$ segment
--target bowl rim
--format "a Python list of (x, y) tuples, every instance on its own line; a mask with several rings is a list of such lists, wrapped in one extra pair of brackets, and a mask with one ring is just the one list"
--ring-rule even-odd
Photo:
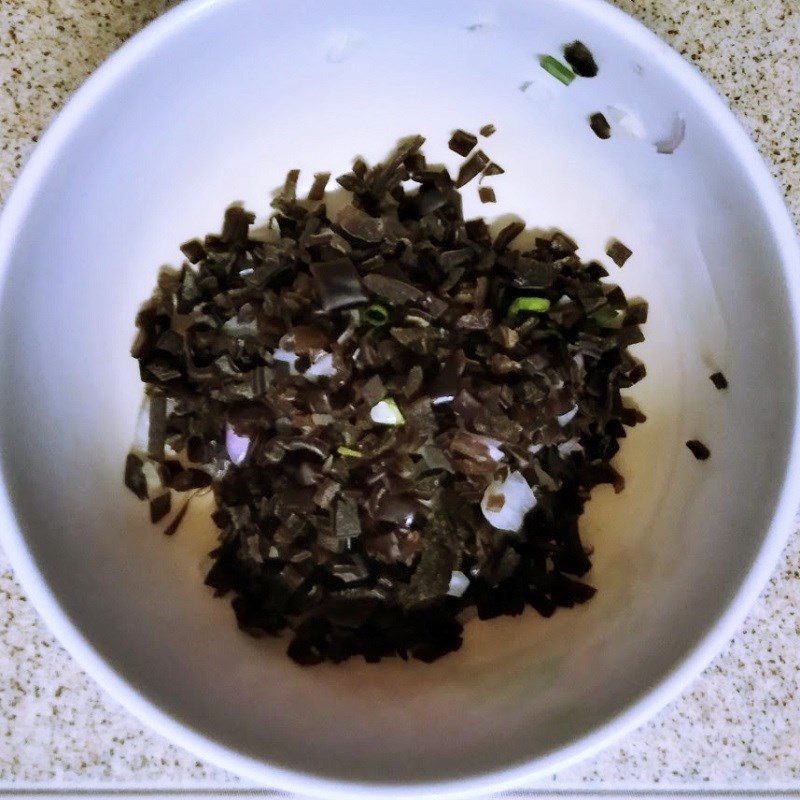
[[(726, 645), (768, 581), (793, 529), (793, 519), (800, 502), (800, 354), (800, 251), (794, 227), (777, 184), (753, 142), (723, 99), (699, 71), (641, 23), (604, 0), (560, 0), (565, 6), (610, 28), (644, 48), (676, 82), (706, 108), (743, 169), (769, 221), (770, 234), (779, 252), (794, 335), (794, 389), (790, 451), (780, 493), (762, 544), (745, 577), (726, 610), (653, 687), (628, 702), (617, 714), (568, 744), (536, 758), (502, 766), (490, 772), (449, 780), (404, 784), (347, 781), (290, 769), (243, 755), (197, 730), (172, 718), (102, 658), (60, 606), (39, 569), (17, 521), (0, 460), (0, 541), (22, 586), (50, 630), (78, 663), (110, 696), (156, 732), (203, 759), (261, 785), (321, 797), (464, 797), (503, 790), (539, 780), (593, 755), (636, 728), (677, 697)], [(14, 185), (0, 217), (0, 296), (12, 258), (14, 242), (41, 185), (65, 142), (115, 82), (183, 26), (235, 0), (185, 0), (142, 29), (100, 65), (63, 107), (42, 137)]]

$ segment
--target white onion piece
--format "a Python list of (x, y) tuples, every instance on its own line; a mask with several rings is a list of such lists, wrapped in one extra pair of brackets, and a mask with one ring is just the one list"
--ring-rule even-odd
[(226, 450), (231, 461), (234, 465), (238, 466), (245, 460), (251, 441), (250, 437), (237, 434), (233, 428), (228, 424), (226, 427)]
[(290, 374), (295, 375), (299, 374), (295, 367), (295, 364), (299, 357), (299, 355), (295, 353), (282, 348), (278, 348), (273, 352), (272, 356), (274, 360), (288, 364), (290, 372)]
[(341, 345), (348, 341), (353, 336), (358, 326), (360, 317), (358, 310), (351, 310), (348, 312), (343, 312), (349, 316), (350, 320), (347, 326), (337, 339), (337, 343)]
[(149, 459), (144, 461), (142, 468), (142, 473), (145, 479), (147, 490), (147, 497), (154, 498), (164, 487), (158, 468), (155, 462)]
[(490, 437), (474, 435), (476, 436), (473, 438), (480, 440), (487, 447), (490, 458), (495, 461), (498, 462), (504, 459), (505, 453), (500, 448), (501, 442)]
[(405, 424), (405, 420), (396, 403), (393, 399), (388, 398), (377, 403), (370, 411), (370, 416), (373, 421), (378, 424), (397, 426)]
[[(337, 374), (333, 364), (333, 357), (331, 353), (321, 352), (316, 358), (309, 367), (303, 372), (303, 376), (311, 380), (321, 377), (333, 377)], [(273, 360), (288, 364), (290, 375), (297, 375), (301, 374), (296, 368), (296, 363), (299, 357), (298, 354), (280, 347), (272, 353)]]
[(451, 402), (454, 400), (454, 395), (443, 395), (431, 400), (431, 405), (438, 405)]
[(223, 326), (223, 331), (234, 338), (248, 339), (256, 337), (258, 333), (257, 322), (255, 319), (245, 322), (240, 321), (237, 316), (225, 322)]
[[(505, 480), (495, 480), (486, 487), (481, 503), (481, 510), (487, 521), (494, 527), (500, 530), (518, 532), (522, 526), (525, 515), (536, 506), (536, 498), (532, 490), (520, 472), (516, 471), (510, 473)], [(502, 507), (496, 510), (491, 510), (499, 496), (503, 498)]]
[(337, 374), (333, 362), (333, 357), (331, 353), (323, 352), (314, 360), (309, 368), (303, 373), (306, 378), (313, 379), (319, 377), (333, 377)]
[(133, 448), (148, 453), (150, 418), (150, 397), (145, 395), (142, 401), (137, 419), (133, 443)]
[(578, 406), (574, 404), (573, 408), (561, 415), (557, 416), (557, 420), (560, 426), (564, 427), (570, 423), (574, 419), (578, 412)]
[(560, 444), (557, 447), (560, 456), (564, 457), (577, 452), (583, 452), (583, 448), (576, 436)]
[(451, 577), (447, 593), (448, 595), (456, 597), (462, 597), (469, 585), (469, 580), (463, 572), (459, 571), (453, 571)]
[(164, 452), (166, 457), (180, 460), (181, 456), (180, 452), (175, 450), (169, 443), (165, 441), (164, 448)]
[(654, 142), (656, 150), (659, 154), (673, 154), (684, 140), (686, 131), (686, 124), (685, 120), (680, 114), (676, 114), (672, 122), (671, 130), (667, 136)]

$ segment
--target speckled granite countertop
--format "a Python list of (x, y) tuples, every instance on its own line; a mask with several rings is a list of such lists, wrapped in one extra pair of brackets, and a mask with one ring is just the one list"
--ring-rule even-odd
[[(795, 535), (770, 584), (742, 630), (685, 696), (673, 703), (653, 721), (600, 756), (554, 778), (549, 788), (606, 788), (759, 789), (778, 788), (800, 790), (800, 538)], [(0, 553), (0, 790), (70, 787), (208, 788), (240, 786), (235, 778), (202, 763), (148, 731), (100, 691), (53, 640), (21, 591)], [(800, 218), (800, 3), (796, 0), (615, 0), (692, 60), (723, 91), (773, 167), (797, 222)], [(168, 5), (164, 0), (0, 0), (0, 199), (4, 198), (39, 134), (64, 101), (111, 51)]]

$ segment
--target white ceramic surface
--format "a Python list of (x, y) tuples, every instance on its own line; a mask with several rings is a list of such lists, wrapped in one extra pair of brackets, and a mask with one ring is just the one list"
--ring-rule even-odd
[[(642, 720), (677, 693), (727, 639), (766, 578), (785, 540), (798, 499), (796, 418), (798, 252), (785, 209), (755, 150), (719, 99), (681, 59), (633, 21), (597, 0), (559, 0), (377, 4), (344, 0), (327, 9), (312, 1), (200, 0), (183, 4), (126, 45), (76, 96), (41, 142), (0, 219), (0, 374), (3, 543), (43, 617), (90, 673), (140, 717), (199, 755), (258, 781), (314, 794), (476, 793), (550, 772), (592, 752)], [(121, 464), (132, 434), (140, 392), (135, 364), (127, 355), (136, 307), (151, 287), (159, 264), (178, 260), (177, 243), (217, 227), (225, 205), (238, 198), (260, 214), (288, 168), (345, 170), (356, 152), (375, 161), (404, 133), (422, 131), (430, 154), (454, 165), (445, 143), (452, 127), (475, 128), (490, 120), (499, 130), (485, 145), (508, 172), (495, 180), (499, 213), (517, 213), (539, 227), (559, 226), (579, 239), (583, 257), (601, 257), (608, 236), (620, 236), (636, 253), (618, 277), (626, 291), (651, 300), (646, 343), (638, 348), (651, 373), (634, 395), (650, 420), (625, 441), (620, 466), (629, 483), (623, 495), (599, 491), (582, 526), (596, 550), (592, 579), (601, 591), (592, 603), (544, 622), (534, 615), (470, 625), (462, 651), (431, 666), (397, 663), (299, 669), (281, 655), (284, 642), (257, 643), (237, 633), (228, 604), (212, 600), (202, 586), (200, 563), (214, 536), (198, 507), (188, 531), (166, 541), (149, 528), (145, 509), (120, 486)], [(562, 88), (540, 70), (534, 57), (577, 36), (590, 44), (602, 66), (600, 77)], [(619, 136), (602, 143), (588, 131), (587, 114), (610, 105), (629, 107), (643, 120), (644, 138)], [(673, 156), (658, 155), (651, 143), (668, 133), (678, 113), (686, 120), (687, 138)], [(709, 443), (713, 458), (699, 465), (682, 445), (694, 435)], [(727, 372), (731, 391), (717, 394), (706, 377), (717, 366)], [(468, 214), (496, 209), (478, 204), (468, 186)]]

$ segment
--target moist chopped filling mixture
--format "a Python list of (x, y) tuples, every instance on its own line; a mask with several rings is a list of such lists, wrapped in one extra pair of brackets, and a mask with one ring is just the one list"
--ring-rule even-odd
[[(449, 146), (465, 158), (456, 176), (424, 157), (420, 135), (403, 140), (385, 161), (370, 168), (361, 158), (336, 182), (352, 196), (335, 214), (325, 204), (328, 173), (318, 173), (308, 198), (297, 198), (298, 171), (291, 171), (273, 204), (272, 235), (253, 229), (254, 215), (237, 206), (227, 209), (221, 233), (183, 244), (184, 266), (162, 271), (156, 288), (137, 316), (138, 334), (132, 350), (147, 389), (142, 431), (126, 462), (125, 485), (149, 503), (154, 523), (172, 514), (171, 494), (213, 490), (219, 541), (206, 582), (219, 595), (229, 595), (240, 628), (254, 635), (289, 633), (288, 655), (303, 665), (363, 655), (369, 662), (396, 655), (431, 661), (461, 646), (464, 620), (473, 608), (482, 620), (532, 607), (545, 617), (588, 600), (596, 590), (582, 580), (592, 566), (578, 524), (593, 487), (606, 482), (621, 492), (624, 480), (611, 463), (628, 428), (645, 418), (623, 402), (621, 392), (645, 377), (645, 368), (628, 350), (641, 340), (648, 304), (629, 300), (600, 263), (580, 260), (575, 242), (560, 232), (521, 244), (524, 223), (514, 221), (494, 233), (483, 219), (463, 219), (460, 188), (476, 177), (503, 172), (476, 145), (475, 135), (456, 130)], [(165, 532), (176, 533), (191, 494), (186, 494)]]

